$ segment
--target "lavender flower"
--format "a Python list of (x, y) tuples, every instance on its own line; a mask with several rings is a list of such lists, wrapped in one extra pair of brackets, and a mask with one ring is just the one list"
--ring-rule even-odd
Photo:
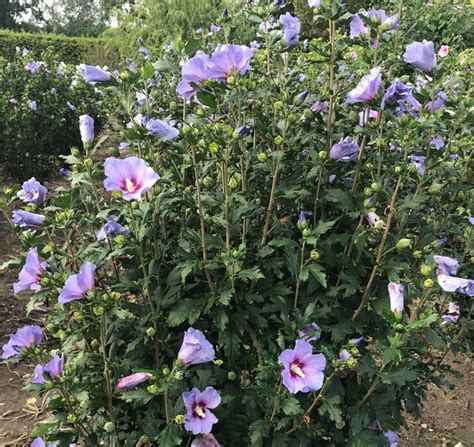
[(398, 79), (395, 79), (385, 93), (382, 99), (381, 106), (383, 109), (386, 104), (391, 105), (397, 104), (401, 100), (405, 99), (412, 94), (413, 87), (408, 86), (402, 82)]
[(30, 61), (24, 66), (25, 70), (33, 74), (37, 73), (42, 65), (44, 65), (45, 64), (41, 61)]
[(212, 23), (214, 24), (211, 24), (210, 28), (210, 32), (213, 34), (218, 33), (220, 31), (221, 27), (219, 25)]
[(436, 150), (438, 150), (444, 147), (444, 141), (441, 136), (436, 136), (431, 140), (430, 145), (434, 146)]
[(283, 38), (287, 45), (291, 45), (298, 42), (298, 36), (301, 27), (300, 22), (298, 18), (293, 16), (288, 12), (284, 15), (280, 15), (279, 21), (283, 27)]
[(459, 261), (453, 258), (445, 256), (435, 255), (434, 258), (437, 268), (437, 274), (454, 275), (456, 274), (460, 266)]
[[(365, 17), (375, 19), (379, 21), (381, 25), (383, 31), (390, 31), (398, 27), (400, 18), (398, 14), (389, 17), (384, 10), (380, 9), (381, 10), (371, 10), (361, 14)], [(369, 34), (369, 29), (364, 23), (359, 14), (355, 14), (352, 19), (350, 25), (350, 38), (352, 39)]]
[(312, 355), (312, 346), (307, 341), (301, 340), (297, 340), (294, 349), (288, 349), (282, 352), (278, 359), (283, 364), (284, 368), (282, 372), (282, 377), (283, 383), (290, 393), (294, 394), (300, 391), (304, 393), (311, 391), (319, 390), (322, 386), (324, 379), (324, 370), (326, 366), (326, 360), (323, 354)]
[(121, 391), (135, 387), (137, 385), (147, 381), (153, 376), (149, 373), (141, 373), (136, 373), (120, 378), (117, 382), (117, 391)]
[(376, 229), (382, 229), (386, 228), (386, 224), (385, 223), (375, 212), (369, 212), (367, 215), (367, 219), (370, 227)]
[(423, 42), (415, 42), (407, 46), (403, 57), (406, 62), (414, 66), (424, 72), (428, 73), (432, 71), (436, 64), (436, 55), (434, 51), (434, 46), (433, 42), (429, 41), (423, 40)]
[(37, 206), (42, 204), (46, 200), (47, 188), (42, 185), (33, 177), (26, 181), (22, 184), (22, 188), (17, 194), (18, 197), (26, 203), (32, 204)]
[(349, 137), (344, 137), (346, 138), (342, 139), (337, 143), (333, 145), (330, 151), (330, 158), (333, 160), (347, 162), (356, 160), (358, 156), (359, 149), (358, 144)]
[(81, 140), (84, 144), (88, 144), (92, 142), (94, 138), (94, 120), (90, 115), (84, 114), (79, 117), (79, 125)]
[(36, 228), (42, 227), (45, 224), (46, 217), (41, 215), (22, 210), (13, 210), (12, 217), (13, 223), (17, 226), (21, 228), (31, 227)]
[(30, 100), (28, 103), (29, 108), (33, 111), (37, 111), (38, 107), (37, 102), (34, 100)]
[(310, 108), (311, 111), (316, 114), (320, 113), (326, 110), (329, 104), (328, 101), (326, 101), (322, 102), (322, 101), (318, 99)]
[(362, 77), (362, 78), (358, 85), (354, 89), (349, 92), (345, 101), (346, 104), (363, 103), (372, 101), (376, 97), (381, 84), (382, 75), (381, 74), (381, 67), (376, 67), (371, 69), (369, 74)]
[(395, 432), (391, 430), (390, 430), (383, 433), (384, 437), (386, 438), (389, 443), (389, 447), (397, 447), (400, 440), (399, 435)]
[(460, 306), (455, 302), (450, 302), (448, 305), (448, 311), (446, 314), (442, 315), (443, 325), (451, 324), (455, 324), (458, 322), (460, 315)]
[(424, 107), (427, 110), (432, 113), (437, 111), (445, 106), (445, 102), (447, 101), (448, 97), (445, 92), (439, 92), (436, 96), (434, 100), (428, 102)]
[(359, 124), (360, 126), (364, 126), (369, 120), (376, 121), (379, 117), (379, 113), (375, 110), (370, 109), (367, 111), (361, 111), (359, 114)]
[(300, 103), (303, 103), (307, 97), (308, 95), (308, 91), (306, 90), (296, 96), (296, 101)]
[(62, 374), (64, 367), (64, 362), (65, 358), (64, 354), (61, 354), (61, 357), (54, 355), (52, 359), (47, 363), (43, 366), (39, 364), (35, 367), (34, 372), (34, 376), (29, 383), (40, 384), (46, 384), (46, 379), (43, 373), (47, 373), (49, 377), (53, 382)]
[(78, 274), (71, 275), (66, 281), (58, 298), (58, 304), (64, 304), (76, 300), (83, 299), (86, 292), (91, 291), (94, 287), (94, 273), (96, 266), (87, 261), (81, 268)]
[(344, 349), (340, 351), (338, 359), (341, 364), (344, 364), (348, 362), (348, 360), (352, 358), (353, 357), (351, 353), (348, 350)]
[(21, 354), (21, 350), (25, 348), (30, 348), (41, 344), (42, 336), (43, 334), (41, 328), (38, 326), (25, 326), (18, 329), (15, 334), (10, 335), (10, 338), (7, 344), (3, 345), (3, 350), (2, 359), (6, 359), (12, 357), (18, 358)]
[(320, 339), (321, 333), (321, 328), (314, 322), (313, 322), (308, 325), (298, 332), (298, 334), (301, 339), (306, 342), (316, 341)]
[(364, 340), (364, 337), (357, 337), (359, 338), (354, 338), (350, 340), (349, 339), (349, 344), (351, 344), (355, 346), (359, 346)]
[(48, 442), (46, 445), (45, 441), (42, 438), (38, 437), (34, 439), (30, 447), (57, 447), (57, 444)]
[(68, 179), (70, 177), (71, 173), (71, 171), (69, 169), (65, 168), (60, 168), (59, 171), (60, 174), (63, 178)]
[(209, 342), (201, 331), (190, 327), (184, 334), (184, 338), (178, 354), (178, 360), (185, 364), (189, 365), (206, 363), (215, 359), (215, 352), (211, 343)]
[(444, 274), (438, 274), (437, 277), (439, 286), (446, 292), (455, 292), (466, 295), (471, 297), (474, 296), (474, 280), (467, 279), (451, 276)]
[(425, 175), (425, 163), (426, 157), (422, 156), (410, 155), (408, 157), (412, 163), (416, 170), (418, 174), (422, 177)]
[(208, 433), (210, 434), (205, 434), (193, 440), (192, 444), (191, 442), (191, 447), (221, 447), (221, 446), (212, 433)]
[(107, 222), (101, 229), (97, 236), (97, 240), (104, 240), (109, 237), (114, 237), (118, 235), (129, 236), (130, 232), (127, 228), (118, 223), (117, 222), (118, 218), (114, 215), (110, 215)]
[(179, 135), (179, 131), (174, 127), (170, 125), (166, 122), (162, 120), (156, 119), (151, 119), (147, 122), (146, 127), (150, 134), (154, 136), (158, 136), (164, 140), (171, 140), (175, 139)]
[(127, 201), (140, 199), (142, 194), (148, 192), (161, 177), (141, 159), (136, 157), (129, 157), (125, 159), (119, 159), (112, 157), (105, 159), (104, 168), (106, 178), (103, 183), (106, 191), (121, 191), (123, 199)]
[(221, 397), (213, 387), (208, 387), (202, 392), (196, 388), (182, 394), (182, 398), (186, 409), (184, 429), (196, 435), (199, 434), (206, 434), (210, 433), (214, 424), (219, 421), (209, 409), (214, 409), (221, 403)]
[(242, 75), (246, 73), (250, 67), (250, 60), (253, 55), (253, 51), (249, 47), (242, 45), (225, 44), (218, 47), (214, 53), (213, 53), (209, 62), (209, 78), (222, 82), (225, 82), (227, 79), (234, 71)]
[(196, 87), (209, 78), (209, 64), (210, 60), (208, 56), (203, 53), (198, 53), (182, 66), (182, 78), (177, 87), (177, 93), (182, 97), (188, 99), (195, 95), (198, 90)]
[(319, 8), (323, 0), (308, 0), (308, 3), (309, 7), (314, 8)]
[(391, 282), (388, 285), (388, 290), (390, 298), (390, 305), (392, 313), (399, 313), (403, 312), (404, 308), (404, 285), (399, 283)]
[(78, 108), (75, 105), (68, 101), (67, 102), (67, 106), (70, 110), (74, 111)]
[(80, 74), (84, 79), (86, 83), (93, 84), (111, 81), (111, 74), (103, 69), (89, 65), (83, 64), (79, 66), (79, 70)]
[(42, 274), (49, 265), (45, 262), (41, 262), (36, 247), (29, 249), (26, 259), (25, 264), (19, 274), (18, 282), (13, 285), (14, 293), (16, 294), (24, 290), (29, 289), (33, 291), (37, 291), (41, 289), (40, 278)]
[(137, 51), (143, 55), (146, 60), (147, 58), (147, 60), (151, 58), (151, 54), (149, 50), (145, 47), (144, 46), (140, 46)]

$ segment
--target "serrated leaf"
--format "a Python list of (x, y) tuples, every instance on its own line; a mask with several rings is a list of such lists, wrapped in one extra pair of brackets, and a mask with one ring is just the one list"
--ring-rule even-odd
[(134, 389), (132, 390), (127, 390), (120, 393), (118, 397), (123, 400), (129, 403), (134, 403), (145, 404), (149, 402), (153, 397), (153, 395), (149, 393), (144, 389)]
[(327, 413), (332, 421), (337, 423), (342, 421), (342, 411), (339, 406), (341, 399), (338, 395), (327, 398), (325, 398), (323, 402), (318, 411), (321, 416)]
[(400, 386), (402, 386), (409, 382), (416, 380), (418, 376), (417, 370), (407, 368), (403, 368), (395, 371), (386, 372), (382, 373), (380, 377), (383, 383), (390, 384), (394, 384)]
[(281, 406), (283, 413), (288, 416), (295, 415), (302, 413), (302, 410), (300, 406), (299, 401), (295, 398), (291, 397), (287, 397), (282, 401)]
[(327, 286), (327, 282), (326, 275), (322, 266), (318, 264), (309, 264), (307, 267), (309, 271), (309, 272), (315, 279), (317, 281), (324, 287), (326, 288)]

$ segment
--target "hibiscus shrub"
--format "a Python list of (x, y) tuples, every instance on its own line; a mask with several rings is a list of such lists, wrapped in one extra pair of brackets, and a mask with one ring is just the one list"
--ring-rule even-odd
[(57, 61), (55, 55), (48, 52), (36, 54), (25, 49), (18, 49), (13, 60), (0, 59), (0, 114), (2, 118), (0, 122), (0, 164), (7, 174), (22, 181), (33, 175), (46, 178), (59, 163), (58, 155), (67, 153), (72, 145), (79, 145), (80, 139), (76, 123), (79, 115), (85, 111), (99, 118), (96, 124), (100, 129), (100, 98), (91, 87), (77, 77), (75, 67)]
[(474, 290), (472, 275), (472, 200), (467, 91), (473, 55), (458, 54), (436, 42), (413, 41), (397, 27), (414, 12), (400, 4), (399, 10), (376, 10), (349, 17), (342, 5), (310, 0), (316, 14), (326, 19), (329, 38), (300, 43), (298, 19), (275, 4), (251, 13), (251, 20), (261, 22), (255, 42), (245, 47), (233, 42), (216, 47), (212, 44), (230, 34), (231, 17), (205, 42), (192, 41), (157, 63), (150, 58), (131, 64), (116, 77), (87, 66), (82, 75), (116, 101), (116, 113), (124, 121), (123, 141), (103, 163), (97, 161), (92, 119), (83, 116), (79, 124), (85, 152), (74, 149), (68, 157), (68, 185), (51, 192), (34, 179), (6, 192), (5, 206), (28, 256), (7, 264), (22, 267), (14, 292), (31, 291), (28, 309), (40, 317), (41, 324), (19, 329), (2, 348), (6, 361), (33, 357), (40, 358), (27, 387), (45, 397), (51, 415), (34, 429), (35, 443), (129, 446), (135, 445), (184, 446), (363, 446), (396, 445), (404, 411), (418, 417), (429, 384), (448, 385), (446, 355), (466, 349)]

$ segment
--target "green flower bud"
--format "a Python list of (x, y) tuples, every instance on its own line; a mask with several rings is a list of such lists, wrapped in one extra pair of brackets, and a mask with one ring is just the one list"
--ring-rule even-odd
[(265, 153), (261, 152), (257, 154), (257, 157), (258, 161), (263, 162), (265, 162), (267, 158), (267, 155)]
[(93, 309), (93, 313), (97, 316), (101, 316), (103, 315), (105, 310), (104, 309), (102, 306), (94, 306)]
[(413, 257), (416, 259), (420, 259), (422, 256), (422, 251), (418, 250), (415, 250), (413, 253)]
[(192, 127), (187, 124), (184, 124), (182, 127), (181, 131), (184, 136), (188, 136), (192, 134), (193, 130)]
[(302, 233), (304, 237), (309, 237), (311, 234), (311, 230), (308, 228), (304, 228), (306, 229), (303, 229)]
[(284, 106), (283, 102), (281, 101), (275, 101), (273, 104), (274, 109), (277, 110), (282, 110)]
[(372, 203), (367, 199), (365, 199), (363, 205), (364, 203), (364, 208), (369, 209), (372, 207)]
[(398, 174), (402, 173), (403, 170), (401, 166), (397, 166), (394, 168), (394, 172)]
[(177, 415), (176, 415), (174, 420), (177, 425), (183, 425), (185, 421), (185, 419), (184, 415), (180, 414), (179, 414)]
[(310, 254), (310, 258), (315, 261), (319, 259), (320, 258), (320, 254), (316, 249), (312, 249), (314, 250), (311, 250)]
[(411, 240), (406, 238), (403, 238), (399, 240), (396, 245), (396, 248), (400, 250), (410, 247), (412, 242)]
[(432, 271), (432, 267), (428, 265), (424, 264), (420, 266), (420, 271), (423, 276), (428, 276), (430, 275)]
[(366, 187), (365, 189), (364, 187), (364, 195), (367, 197), (369, 197), (373, 195), (373, 191), (370, 187)]
[(113, 422), (109, 421), (110, 422), (106, 422), (103, 427), (105, 432), (110, 433), (114, 432), (115, 428), (115, 426)]
[(377, 182), (373, 182), (371, 185), (371, 189), (376, 192), (379, 192), (381, 190), (382, 186), (381, 184)]
[(182, 371), (176, 371), (174, 375), (175, 380), (179, 381), (183, 379), (184, 375)]
[(138, 203), (136, 201), (132, 201), (130, 204), (132, 209), (137, 209), (138, 207)]
[(434, 285), (434, 281), (431, 279), (426, 279), (423, 284), (424, 288), (432, 288)]
[(235, 77), (233, 76), (229, 76), (227, 79), (227, 85), (234, 85), (235, 83)]
[(219, 145), (218, 147), (217, 143), (213, 143), (209, 144), (209, 150), (211, 153), (212, 154), (217, 154), (219, 150)]
[(67, 419), (68, 422), (72, 424), (74, 424), (76, 422), (77, 418), (74, 414), (68, 414)]
[(440, 192), (441, 190), (443, 185), (442, 185), (438, 183), (434, 183), (429, 187), (428, 192), (431, 194), (436, 194)]
[(156, 384), (152, 384), (147, 387), (147, 391), (151, 394), (156, 395), (159, 391), (158, 386)]
[(80, 156), (80, 150), (74, 147), (71, 150), (71, 155), (72, 155), (77, 158), (78, 157)]
[(320, 160), (324, 160), (327, 159), (328, 155), (329, 154), (325, 151), (321, 150), (320, 152), (319, 150), (318, 156)]
[(80, 378), (76, 376), (76, 377), (73, 378), (73, 383), (75, 384), (79, 384), (80, 382)]
[(84, 160), (84, 166), (89, 170), (93, 167), (94, 163), (90, 158), (88, 158)]
[(162, 372), (164, 376), (165, 376), (169, 375), (171, 371), (170, 370), (168, 367), (164, 367), (166, 368), (163, 368)]
[(283, 143), (283, 137), (279, 135), (275, 137), (274, 140), (275, 145), (279, 146), (280, 145)]
[(237, 378), (237, 374), (233, 371), (229, 371), (227, 376), (229, 380), (233, 381), (234, 380)]
[(125, 80), (124, 81), (129, 79), (129, 73), (126, 71), (121, 71), (119, 76), (121, 80)]
[(224, 363), (223, 360), (219, 359), (214, 360), (213, 362), (216, 366), (220, 366)]
[(91, 343), (91, 347), (95, 349), (99, 347), (100, 345), (99, 341), (97, 339), (93, 339)]
[(177, 106), (177, 102), (175, 101), (171, 101), (169, 104), (170, 111), (171, 110), (176, 110), (178, 105)]
[(117, 235), (116, 237), (115, 235), (114, 241), (117, 245), (121, 245), (124, 244), (125, 240), (125, 237), (122, 235)]
[(214, 183), (213, 179), (211, 177), (207, 176), (203, 178), (203, 185), (208, 188), (212, 186)]
[(233, 177), (228, 181), (228, 185), (230, 189), (235, 189), (238, 185), (238, 180), (234, 177)]
[(150, 337), (151, 337), (155, 336), (156, 332), (154, 328), (152, 327), (148, 327), (146, 330), (146, 334)]
[(120, 191), (113, 191), (112, 193), (112, 197), (115, 199), (121, 199), (122, 197), (122, 195)]

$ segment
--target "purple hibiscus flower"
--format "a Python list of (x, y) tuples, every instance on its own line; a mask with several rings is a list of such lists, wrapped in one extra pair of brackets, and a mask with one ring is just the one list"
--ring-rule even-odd
[(58, 304), (64, 304), (76, 300), (82, 299), (86, 293), (94, 288), (94, 273), (96, 266), (89, 262), (86, 262), (80, 269), (79, 273), (70, 276), (65, 283), (58, 298)]
[(80, 74), (84, 79), (86, 83), (93, 84), (99, 83), (106, 82), (110, 81), (112, 77), (110, 73), (98, 67), (83, 64), (79, 66), (79, 70)]
[(358, 156), (359, 149), (358, 144), (349, 137), (344, 137), (346, 138), (342, 139), (337, 143), (333, 145), (330, 151), (330, 158), (333, 160), (347, 162), (356, 160)]
[(57, 447), (57, 444), (48, 442), (46, 445), (45, 441), (42, 438), (38, 437), (34, 439), (30, 447)]
[(474, 296), (474, 280), (456, 277), (445, 274), (437, 274), (438, 283), (443, 290), (447, 292), (455, 292), (466, 295), (471, 297)]
[(400, 439), (399, 435), (395, 432), (391, 430), (389, 430), (385, 432), (384, 431), (383, 435), (387, 440), (389, 444), (389, 447), (397, 447), (400, 440)]
[(128, 229), (117, 222), (118, 218), (114, 215), (110, 215), (107, 222), (101, 229), (97, 236), (97, 240), (104, 240), (110, 237), (114, 237), (118, 235), (128, 236), (131, 233)]
[(12, 217), (13, 223), (17, 226), (21, 228), (31, 227), (36, 228), (42, 227), (45, 224), (46, 217), (41, 215), (22, 210), (13, 210)]
[(48, 191), (47, 188), (42, 185), (33, 177), (26, 181), (22, 184), (22, 188), (17, 194), (18, 197), (26, 203), (32, 204), (37, 206), (42, 204), (46, 200), (46, 196)]
[(42, 65), (44, 65), (44, 63), (40, 61), (30, 61), (24, 66), (25, 70), (33, 74), (37, 73)]
[(198, 53), (182, 66), (182, 78), (177, 87), (177, 93), (182, 97), (188, 99), (195, 95), (198, 90), (196, 86), (198, 86), (205, 80), (209, 79), (209, 67), (210, 59), (205, 53)]
[(440, 91), (436, 96), (434, 100), (429, 102), (425, 104), (424, 108), (430, 112), (432, 113), (437, 111), (445, 106), (445, 102), (447, 101), (448, 97), (445, 92)]
[(184, 338), (178, 354), (178, 360), (187, 365), (207, 363), (215, 359), (215, 351), (211, 343), (209, 342), (201, 331), (190, 327), (184, 334)]
[(423, 42), (415, 42), (407, 46), (404, 55), (403, 54), (404, 61), (414, 66), (423, 72), (428, 73), (432, 71), (436, 64), (436, 54), (434, 50), (434, 46), (433, 42), (429, 41), (423, 40)]
[(141, 372), (143, 373), (136, 373), (120, 378), (117, 382), (117, 390), (121, 391), (132, 388), (139, 384), (143, 383), (149, 380), (153, 374)]
[(413, 88), (405, 84), (401, 81), (399, 79), (395, 79), (390, 86), (386, 91), (382, 99), (381, 106), (383, 109), (387, 103), (389, 105), (394, 105), (398, 103), (398, 101), (405, 99), (412, 94)]
[(370, 120), (374, 121), (378, 120), (379, 116), (379, 114), (376, 110), (370, 109), (367, 111), (361, 111), (359, 114), (359, 124), (360, 126), (364, 126), (367, 122), (372, 121)]
[(211, 57), (209, 63), (209, 78), (222, 82), (225, 82), (230, 75), (235, 71), (242, 75), (246, 73), (250, 67), (250, 60), (253, 55), (253, 51), (249, 47), (242, 45), (225, 44), (218, 47)]
[(385, 222), (374, 212), (369, 212), (367, 215), (367, 219), (370, 227), (376, 229), (384, 229), (386, 226)]
[(319, 8), (323, 0), (308, 0), (308, 3), (309, 7), (314, 8)]
[(306, 393), (310, 391), (319, 390), (322, 386), (324, 379), (324, 370), (326, 366), (326, 360), (323, 354), (312, 354), (312, 345), (304, 340), (297, 340), (294, 349), (288, 349), (282, 352), (278, 358), (285, 368), (281, 372), (283, 383), (290, 393), (294, 394), (298, 392)]
[(454, 275), (456, 274), (460, 266), (459, 261), (453, 258), (446, 256), (435, 255), (434, 258), (437, 268), (437, 274)]
[(33, 111), (37, 111), (38, 107), (37, 102), (34, 100), (30, 100), (29, 102), (28, 100), (28, 105), (31, 110)]
[(321, 328), (314, 322), (312, 322), (302, 329), (303, 330), (298, 331), (298, 334), (301, 339), (307, 342), (316, 341), (320, 339), (321, 333)]
[(408, 157), (415, 168), (418, 174), (422, 177), (425, 175), (425, 170), (426, 166), (425, 165), (426, 157), (422, 156), (410, 155)]
[(202, 392), (195, 388), (182, 394), (182, 398), (186, 407), (185, 422), (184, 428), (195, 435), (200, 434), (206, 434), (210, 433), (214, 424), (218, 422), (218, 420), (210, 410), (215, 408), (221, 403), (221, 398), (217, 391), (212, 387), (208, 387)]
[(10, 338), (7, 344), (3, 345), (3, 350), (2, 359), (6, 359), (12, 357), (19, 357), (22, 349), (31, 347), (36, 346), (41, 344), (43, 332), (39, 326), (25, 326), (18, 329), (15, 334), (10, 335)]
[(175, 139), (179, 135), (179, 131), (174, 127), (170, 125), (166, 122), (162, 120), (156, 119), (151, 119), (147, 122), (146, 127), (150, 134), (154, 136), (158, 136), (165, 140), (171, 140)]
[(133, 200), (139, 200), (142, 194), (148, 192), (161, 177), (141, 159), (136, 157), (128, 157), (125, 159), (119, 159), (112, 157), (105, 159), (104, 168), (105, 174), (107, 178), (103, 181), (104, 186), (107, 191), (121, 191), (123, 199), (128, 201)]
[[(398, 14), (388, 17), (385, 10), (379, 9), (381, 10), (371, 10), (365, 13), (361, 14), (366, 17), (371, 18), (378, 20), (381, 24), (383, 31), (390, 31), (398, 27), (400, 18)], [(352, 19), (350, 23), (350, 38), (353, 39), (365, 35), (369, 33), (369, 29), (364, 23), (359, 14), (355, 14)]]
[(192, 444), (191, 442), (191, 447), (221, 447), (221, 446), (212, 433), (208, 433), (210, 434), (205, 434), (193, 440)]
[(94, 138), (94, 120), (90, 115), (84, 114), (79, 117), (79, 125), (81, 140), (84, 144), (88, 144), (92, 142)]
[(399, 283), (391, 282), (388, 285), (388, 290), (390, 298), (390, 305), (392, 313), (398, 313), (403, 312), (404, 308), (404, 285)]
[(19, 281), (13, 285), (14, 293), (16, 294), (24, 290), (29, 289), (33, 291), (37, 291), (41, 289), (40, 278), (42, 274), (49, 265), (45, 262), (41, 262), (36, 247), (29, 249), (25, 264), (19, 274)]
[(59, 173), (63, 178), (68, 179), (70, 177), (71, 173), (71, 171), (69, 169), (65, 168), (60, 168), (59, 171)]
[(372, 101), (376, 97), (380, 87), (382, 78), (381, 71), (381, 67), (375, 67), (371, 69), (369, 74), (362, 77), (362, 78), (358, 85), (352, 90), (348, 94), (345, 101), (346, 104), (363, 103)]
[(283, 38), (286, 44), (290, 45), (294, 44), (298, 42), (298, 35), (300, 31), (301, 26), (300, 22), (298, 18), (293, 16), (288, 12), (285, 14), (280, 16), (279, 19), (280, 24), (282, 24), (283, 28)]
[[(34, 375), (30, 382), (36, 384), (45, 384), (48, 376), (53, 382), (62, 374), (64, 367), (64, 362), (65, 358), (64, 353), (59, 357), (58, 355), (54, 355), (52, 359), (47, 363), (43, 366), (39, 364), (35, 367), (34, 371)], [(44, 373), (49, 374), (45, 379)]]
[(455, 302), (450, 302), (448, 305), (448, 309), (447, 313), (442, 316), (442, 320), (443, 320), (442, 324), (444, 325), (451, 324), (455, 324), (458, 322), (460, 315), (460, 306)]
[(437, 150), (439, 150), (444, 147), (445, 144), (444, 141), (441, 136), (436, 136), (431, 140), (430, 145), (435, 146), (433, 147)]

